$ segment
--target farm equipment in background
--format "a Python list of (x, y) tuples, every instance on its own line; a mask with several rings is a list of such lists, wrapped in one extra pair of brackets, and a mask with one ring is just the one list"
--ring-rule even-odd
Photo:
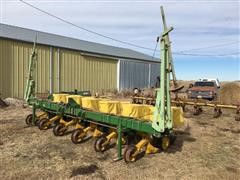
[[(57, 136), (64, 135), (70, 126), (74, 128), (71, 138), (72, 142), (76, 144), (83, 142), (90, 137), (95, 137), (94, 149), (98, 152), (102, 152), (110, 148), (114, 139), (117, 146), (117, 160), (124, 158), (125, 162), (134, 162), (138, 157), (141, 152), (145, 151), (146, 154), (151, 153), (155, 153), (161, 150), (166, 150), (174, 140), (174, 133), (173, 129), (174, 125), (183, 124), (182, 107), (171, 107), (170, 90), (170, 74), (173, 70), (173, 63), (170, 57), (171, 53), (169, 38), (169, 33), (173, 28), (167, 29), (163, 9), (161, 7), (161, 12), (164, 25), (164, 30), (161, 36), (161, 63), (160, 68), (161, 76), (161, 81), (160, 88), (157, 92), (157, 98), (154, 106), (146, 105), (133, 104), (129, 102), (122, 102), (106, 99), (91, 97), (83, 92), (65, 93), (58, 93), (50, 95), (47, 100), (39, 99), (35, 98), (35, 83), (33, 74), (35, 69), (34, 65), (36, 60), (35, 45), (34, 46), (30, 62), (29, 73), (29, 77), (26, 90), (25, 99), (32, 107), (32, 113), (26, 119), (27, 125), (37, 125), (42, 131), (53, 127), (53, 133)], [(125, 145), (124, 152), (121, 151)]]
[[(189, 106), (193, 107), (193, 115), (200, 115), (203, 111), (202, 107), (208, 107), (213, 108), (213, 117), (216, 118), (220, 117), (222, 114), (222, 109), (230, 109), (235, 110), (236, 114), (235, 119), (236, 121), (240, 121), (240, 101), (237, 101), (231, 104), (230, 103), (226, 104), (223, 103), (219, 101), (219, 91), (220, 85), (218, 79), (211, 79), (203, 78), (205, 79), (200, 79), (193, 84), (189, 88), (186, 92), (181, 91), (182, 87), (184, 86), (180, 86), (180, 88), (176, 88), (174, 87), (176, 83), (173, 82), (173, 89), (170, 89), (170, 91), (174, 97), (171, 101), (172, 106), (176, 106), (181, 107), (185, 112), (186, 108), (184, 107)], [(156, 102), (156, 89), (152, 89), (147, 93), (142, 93), (145, 91), (137, 88), (133, 89), (132, 103), (139, 104), (145, 104), (152, 105), (154, 106)], [(183, 98), (179, 98), (179, 93), (182, 94), (182, 93), (187, 94), (188, 97)]]
[[(199, 99), (193, 100), (181, 98), (176, 98), (178, 99), (172, 99), (171, 102), (172, 105), (182, 107), (182, 108), (185, 112), (185, 107), (188, 106), (194, 107), (193, 108), (193, 115), (199, 115), (203, 112), (202, 107), (208, 107), (213, 108), (214, 115), (212, 116), (215, 118), (217, 118), (221, 116), (222, 114), (222, 109), (232, 109), (236, 111), (236, 115), (235, 119), (236, 121), (240, 121), (240, 116), (239, 118), (240, 112), (240, 105), (238, 104), (222, 104), (218, 102), (212, 102), (204, 100)], [(154, 107), (156, 99), (154, 98), (145, 97), (141, 96), (133, 96), (132, 99), (132, 103), (141, 104), (146, 104), (153, 105)]]

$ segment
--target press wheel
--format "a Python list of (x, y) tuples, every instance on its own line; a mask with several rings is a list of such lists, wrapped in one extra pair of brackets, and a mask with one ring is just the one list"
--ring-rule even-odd
[(131, 162), (135, 162), (136, 161), (136, 157), (132, 155), (136, 152), (137, 149), (135, 145), (129, 145), (124, 152), (123, 157), (125, 162), (127, 163)]
[(33, 122), (33, 114), (30, 114), (26, 117), (25, 121), (28, 126), (34, 125), (32, 124)]
[(106, 150), (107, 146), (106, 147), (107, 138), (105, 136), (101, 136), (99, 137), (95, 140), (94, 147), (95, 151), (98, 152), (102, 152)]
[(40, 120), (38, 124), (39, 129), (41, 130), (45, 130), (49, 128), (49, 122), (47, 121), (50, 121), (46, 118), (44, 118)]
[(81, 128), (77, 128), (79, 129), (75, 129), (72, 133), (71, 137), (71, 141), (75, 144), (77, 144), (81, 142), (82, 142), (82, 141), (84, 137), (82, 134), (84, 133), (83, 129)]
[(55, 127), (54, 125), (53, 132), (56, 137), (57, 136), (63, 136), (67, 129), (66, 128), (64, 124), (61, 123), (57, 124)]

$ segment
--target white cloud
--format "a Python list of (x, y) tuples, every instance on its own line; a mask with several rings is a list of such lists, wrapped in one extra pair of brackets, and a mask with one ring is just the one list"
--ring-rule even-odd
[[(98, 32), (121, 40), (131, 42), (143, 46), (154, 48), (156, 36), (160, 34), (162, 30), (162, 24), (160, 14), (160, 5), (164, 5), (168, 25), (174, 26), (175, 30), (171, 33), (171, 38), (173, 42), (173, 49), (176, 51), (193, 48), (209, 46), (224, 42), (236, 41), (239, 37), (239, 3), (237, 2), (200, 2), (195, 2), (173, 3), (173, 1), (149, 2), (148, 1), (135, 3), (131, 2), (95, 2), (91, 1), (87, 2), (73, 1), (75, 2), (59, 1), (36, 1), (28, 1), (38, 7), (81, 26), (91, 29)], [(121, 44), (99, 37), (95, 36), (73, 27), (41, 13), (17, 1), (11, 2), (7, 1), (3, 1), (3, 13), (1, 18), (3, 23), (15, 25), (73, 37), (93, 41), (126, 47), (126, 45)], [(236, 52), (239, 50), (239, 44), (222, 48), (213, 48), (210, 52), (218, 54)], [(152, 52), (141, 50), (151, 55)], [(201, 52), (209, 52), (201, 50)], [(134, 49), (134, 47), (128, 47)]]

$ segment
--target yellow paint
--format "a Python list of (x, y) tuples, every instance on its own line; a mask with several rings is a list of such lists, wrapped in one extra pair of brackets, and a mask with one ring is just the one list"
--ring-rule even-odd
[(139, 141), (136, 145), (137, 151), (139, 151), (147, 144), (148, 144), (149, 141), (147, 139), (143, 139)]
[(75, 129), (81, 129), (79, 128), (83, 129), (85, 127), (80, 124), (78, 122), (75, 126)]
[(133, 104), (126, 102), (121, 102), (120, 104), (121, 109), (121, 113), (119, 113), (123, 116), (136, 118), (141, 119), (146, 116), (151, 114), (151, 106), (149, 105), (147, 105)]
[(40, 112), (36, 114), (36, 117), (39, 118), (46, 117), (47, 115), (47, 113), (45, 112)]
[(84, 127), (83, 131), (85, 134), (89, 131), (93, 130), (94, 129), (90, 126), (89, 126), (85, 128)]
[(53, 94), (53, 102), (58, 102), (58, 103), (62, 102), (63, 103), (67, 103), (67, 101), (66, 97), (70, 95), (68, 94)]
[(76, 122), (73, 118), (72, 120), (66, 123), (65, 125), (66, 127), (74, 125)]
[(99, 101), (99, 111), (105, 113), (112, 114), (116, 115), (120, 113), (120, 102), (118, 101), (114, 101), (103, 100)]
[(151, 154), (156, 153), (160, 150), (159, 149), (153, 146), (149, 143), (148, 142), (147, 147), (145, 153), (147, 154)]
[(181, 107), (171, 107), (173, 119), (173, 127), (180, 127), (184, 125), (184, 120), (183, 111)]
[(49, 119), (49, 123), (51, 123), (55, 121), (60, 119), (62, 117), (58, 115), (56, 116), (52, 117), (54, 118)]
[(71, 119), (71, 121), (65, 121), (62, 117), (59, 122), (65, 125), (65, 127), (67, 127), (73, 125), (77, 123), (77, 119)]
[(67, 123), (62, 117), (59, 122), (65, 125), (65, 127)]
[(98, 105), (98, 103), (99, 99), (92, 97), (83, 97), (82, 100), (82, 107), (86, 109), (91, 109), (89, 110), (97, 111), (99, 110)]
[(94, 137), (98, 137), (102, 135), (104, 133), (97, 128), (95, 128), (92, 136)]
[(108, 142), (112, 139), (117, 137), (117, 133), (116, 132), (112, 132), (106, 137)]
[[(178, 107), (172, 106), (171, 109), (173, 120), (173, 127), (179, 127), (184, 125), (184, 120), (183, 111), (181, 107)], [(145, 116), (143, 116), (142, 120), (151, 121), (153, 120), (154, 113), (155, 107), (153, 106), (151, 107), (150, 108), (150, 114)]]

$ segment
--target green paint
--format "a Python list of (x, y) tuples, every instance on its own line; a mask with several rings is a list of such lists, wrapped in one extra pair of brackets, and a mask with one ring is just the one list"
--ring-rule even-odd
[(137, 119), (112, 115), (106, 114), (100, 112), (96, 112), (88, 110), (82, 109), (79, 105), (78, 107), (72, 103), (73, 104), (67, 104), (67, 105), (56, 103), (50, 101), (44, 100), (35, 100), (35, 102), (39, 108), (40, 109), (47, 112), (51, 112), (57, 114), (64, 114), (64, 116), (74, 117), (78, 117), (85, 120), (86, 121), (94, 121), (100, 123), (106, 124), (117, 128), (121, 125), (122, 129), (126, 129), (137, 130), (135, 131), (151, 134), (158, 134), (158, 132), (152, 128), (151, 124), (150, 122), (142, 121)]
[(119, 123), (118, 128), (118, 143), (117, 147), (118, 153), (118, 160), (122, 159), (122, 127), (121, 123)]
[(154, 129), (158, 132), (163, 133), (172, 129), (172, 121), (171, 108), (170, 103), (171, 105), (170, 94), (170, 72), (172, 72), (171, 66), (172, 67), (173, 67), (172, 62), (170, 45), (169, 38), (169, 32), (173, 30), (173, 28), (167, 29), (164, 12), (162, 7), (161, 6), (161, 11), (162, 15), (164, 30), (163, 34), (161, 36), (160, 49), (161, 47), (161, 55), (160, 76), (160, 87), (157, 92), (157, 95), (155, 107), (154, 117), (152, 125), (153, 129)]
[(27, 102), (31, 101), (30, 100), (35, 98), (35, 82), (36, 64), (37, 54), (35, 50), (36, 48), (36, 44), (34, 41), (33, 49), (30, 59), (29, 66), (29, 70), (27, 82), (26, 87), (24, 94), (24, 100)]

